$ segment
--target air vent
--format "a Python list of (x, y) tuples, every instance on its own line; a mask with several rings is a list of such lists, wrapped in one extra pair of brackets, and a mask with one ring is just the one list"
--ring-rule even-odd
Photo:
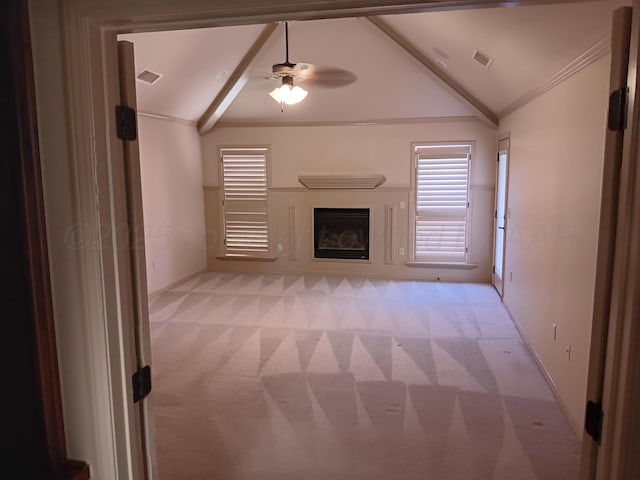
[(144, 70), (137, 75), (137, 79), (144, 83), (151, 85), (158, 81), (162, 76), (161, 74), (153, 72), (149, 70)]
[(486, 54), (481, 51), (476, 49), (473, 55), (473, 59), (484, 67), (487, 68), (492, 64), (493, 60), (493, 59)]

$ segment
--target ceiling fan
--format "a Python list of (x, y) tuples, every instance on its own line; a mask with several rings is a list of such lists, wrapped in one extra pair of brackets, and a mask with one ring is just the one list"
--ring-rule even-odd
[(288, 22), (285, 22), (285, 47), (286, 58), (285, 62), (272, 65), (272, 78), (281, 79), (281, 85), (270, 92), (269, 95), (276, 101), (281, 104), (283, 110), (285, 105), (292, 105), (300, 102), (306, 97), (308, 92), (294, 83), (307, 82), (321, 88), (336, 88), (346, 86), (356, 81), (357, 77), (354, 73), (340, 68), (316, 66), (308, 63), (291, 63), (289, 60), (289, 45)]

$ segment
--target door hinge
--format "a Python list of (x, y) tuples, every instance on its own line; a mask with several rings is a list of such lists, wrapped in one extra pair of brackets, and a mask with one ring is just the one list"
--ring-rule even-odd
[(117, 138), (122, 140), (133, 141), (137, 139), (136, 113), (134, 109), (126, 105), (118, 105), (116, 108), (116, 126)]
[(609, 101), (608, 120), (608, 129), (611, 131), (622, 131), (626, 129), (627, 123), (627, 112), (628, 90), (625, 86), (611, 93)]
[(588, 401), (586, 407), (585, 430), (591, 436), (595, 442), (600, 442), (603, 424), (603, 415), (602, 404), (591, 401)]
[(133, 399), (134, 403), (137, 403), (143, 399), (148, 396), (152, 389), (151, 384), (151, 370), (150, 366), (146, 366), (139, 369), (134, 373), (132, 377), (133, 393)]
[(493, 265), (492, 268), (492, 272), (494, 275), (496, 271), (495, 270), (495, 265)]

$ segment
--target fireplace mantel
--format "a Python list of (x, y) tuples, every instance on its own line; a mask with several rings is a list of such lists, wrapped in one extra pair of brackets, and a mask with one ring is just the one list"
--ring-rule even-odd
[(381, 174), (340, 174), (342, 175), (331, 174), (323, 175), (312, 174), (308, 175), (299, 175), (298, 179), (300, 183), (309, 189), (374, 189), (382, 184), (386, 181), (386, 177)]

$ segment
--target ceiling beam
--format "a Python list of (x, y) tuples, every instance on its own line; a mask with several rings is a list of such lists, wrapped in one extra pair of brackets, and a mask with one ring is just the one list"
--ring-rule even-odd
[(249, 79), (247, 71), (253, 61), (277, 27), (277, 23), (273, 22), (266, 26), (252, 45), (229, 77), (220, 91), (206, 110), (197, 122), (197, 128), (200, 135), (204, 135), (211, 130), (240, 92)]
[[(176, 9), (172, 0), (156, 0), (153, 4), (154, 16), (150, 17), (139, 3), (143, 6), (145, 2), (128, 0), (93, 0), (89, 3), (99, 5), (104, 3), (109, 5), (102, 22), (107, 21), (120, 32), (123, 28), (122, 18), (126, 18), (127, 33), (132, 32), (200, 28), (254, 24), (262, 24), (276, 21), (313, 20), (381, 15), (401, 14), (487, 8), (527, 6), (584, 2), (594, 2), (603, 0), (318, 0), (303, 2), (299, 0), (257, 0), (249, 2), (234, 2), (230, 1), (208, 2), (200, 0), (184, 0), (184, 7)], [(102, 11), (94, 6), (90, 15), (103, 15)], [(72, 4), (84, 2), (82, 0), (65, 0)]]
[(480, 119), (495, 127), (499, 126), (499, 116), (479, 100), (443, 70), (433, 61), (395, 29), (387, 22), (381, 18), (376, 16), (371, 16), (367, 19), (372, 23), (428, 70), (432, 74), (433, 74), (442, 86), (466, 105), (471, 108)]

